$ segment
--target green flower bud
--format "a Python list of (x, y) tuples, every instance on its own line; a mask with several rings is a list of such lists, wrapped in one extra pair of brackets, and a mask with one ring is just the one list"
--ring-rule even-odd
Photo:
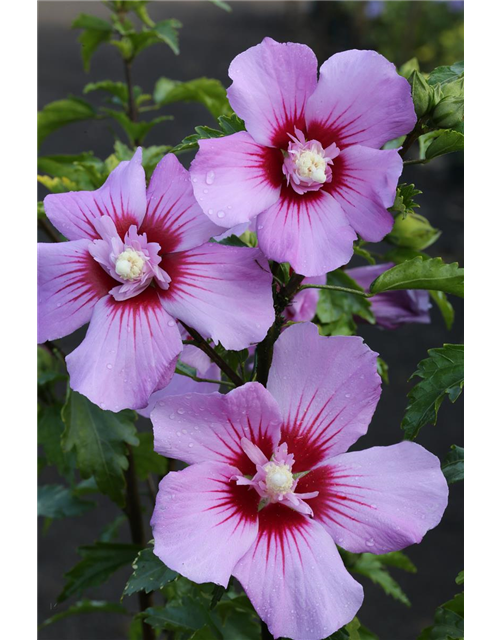
[(464, 120), (464, 101), (463, 96), (456, 96), (450, 95), (442, 98), (432, 112), (432, 120), (435, 126), (442, 128), (450, 128), (458, 126)]
[(400, 214), (395, 218), (395, 222), (391, 233), (386, 237), (391, 243), (401, 247), (412, 249), (419, 251), (424, 249), (434, 243), (441, 234), (441, 231), (432, 227), (426, 218), (418, 214), (410, 214), (408, 215)]
[(425, 78), (420, 72), (415, 70), (410, 74), (409, 81), (411, 87), (412, 97), (416, 114), (419, 119), (428, 113), (432, 107), (433, 95), (432, 89), (428, 84)]

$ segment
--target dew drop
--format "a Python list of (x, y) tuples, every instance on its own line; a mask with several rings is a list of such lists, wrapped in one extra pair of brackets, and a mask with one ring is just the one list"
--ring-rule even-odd
[(164, 401), (160, 401), (158, 404), (160, 405), (158, 406), (164, 406), (165, 404), (165, 402)]
[(173, 320), (169, 320), (167, 324), (169, 325), (167, 326), (173, 327), (175, 325), (175, 321)]
[(192, 182), (195, 183), (197, 182), (197, 178), (196, 177), (192, 177)]
[(189, 443), (188, 447), (191, 448), (194, 446), (193, 443)]
[(179, 431), (177, 431), (176, 434), (179, 438), (181, 436), (181, 432)]
[(209, 190), (205, 188), (203, 191), (204, 194), (208, 194)]
[(213, 171), (209, 171), (206, 175), (206, 183), (209, 185), (213, 184), (213, 183), (215, 179), (215, 174)]
[(177, 411), (177, 413), (181, 415), (185, 413), (185, 410), (183, 408), (179, 408)]
[(223, 218), (225, 216), (225, 212), (221, 210), (222, 211), (218, 211), (217, 216), (219, 218)]
[(172, 420), (175, 419), (175, 414), (171, 413), (173, 414), (170, 414), (169, 418)]
[(109, 363), (105, 366), (107, 366), (107, 369), (111, 370), (112, 368), (112, 364)]
[(372, 537), (366, 541), (366, 546), (371, 547), (373, 547), (375, 543)]
[(213, 215), (214, 212), (213, 209), (209, 209), (208, 212), (209, 215)]

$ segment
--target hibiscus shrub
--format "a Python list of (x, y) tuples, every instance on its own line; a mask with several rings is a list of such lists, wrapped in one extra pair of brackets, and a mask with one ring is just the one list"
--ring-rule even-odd
[[(414, 441), (424, 425), (435, 422), (442, 399), (457, 400), (463, 385), (463, 345), (437, 345), (418, 366), (402, 424), (403, 442), (349, 453), (348, 449), (367, 431), (388, 374), (386, 364), (356, 334), (360, 321), (394, 332), (405, 323), (430, 323), (430, 305), (437, 305), (448, 327), (453, 323), (452, 296), (463, 296), (463, 268), (424, 253), (441, 235), (416, 209), (420, 191), (401, 177), (405, 164), (422, 164), (463, 148), (463, 63), (440, 67), (426, 75), (414, 59), (399, 69), (375, 51), (347, 51), (333, 55), (318, 68), (314, 51), (302, 44), (276, 42), (269, 38), (238, 55), (229, 65), (230, 88), (208, 77), (181, 82), (160, 78), (150, 96), (131, 83), (132, 62), (146, 46), (165, 44), (178, 54), (178, 21), (153, 22), (143, 2), (113, 1), (109, 21), (83, 14), (77, 20), (85, 69), (97, 47), (112, 43), (124, 61), (125, 83), (102, 81), (88, 84), (82, 92), (103, 91), (113, 105), (98, 110), (75, 96), (46, 105), (39, 115), (39, 140), (69, 122), (106, 117), (120, 127), (127, 141), (116, 140), (113, 153), (103, 161), (87, 151), (71, 156), (41, 156), (39, 181), (51, 192), (39, 206), (39, 334), (38, 365), (40, 467), (54, 465), (61, 483), (40, 486), (38, 511), (45, 520), (83, 516), (96, 507), (86, 494), (100, 492), (122, 509), (124, 515), (111, 522), (98, 541), (80, 548), (81, 561), (67, 573), (58, 602), (82, 597), (43, 623), (43, 627), (73, 614), (110, 611), (130, 616), (130, 638), (166, 637), (177, 640), (237, 640), (275, 637), (302, 640), (376, 638), (356, 617), (364, 596), (356, 575), (363, 574), (406, 605), (409, 600), (389, 572), (393, 566), (413, 573), (415, 566), (401, 551), (439, 524), (448, 501), (448, 485), (463, 480), (463, 448), (453, 445), (443, 461)], [(171, 103), (180, 101), (203, 103), (218, 124), (198, 126), (193, 134), (171, 146), (140, 146)], [(463, 593), (436, 609), (435, 626), (423, 630), (420, 639), (463, 637)], [(95, 601), (83, 596), (122, 567), (129, 567), (129, 577), (114, 601)], [(90, 323), (80, 345), (66, 356), (59, 340)], [(132, 543), (116, 543), (117, 531), (128, 519)], [(197, 152), (188, 171), (176, 157), (189, 149)], [(150, 530), (144, 520), (152, 515), (141, 499), (147, 489), (154, 503)], [(146, 122), (141, 114), (151, 109), (163, 114)], [(384, 240), (392, 245), (388, 252), (373, 244)], [(351, 266), (353, 254), (367, 266)], [(146, 420), (138, 432), (138, 414)], [(128, 596), (137, 596), (137, 610)]]

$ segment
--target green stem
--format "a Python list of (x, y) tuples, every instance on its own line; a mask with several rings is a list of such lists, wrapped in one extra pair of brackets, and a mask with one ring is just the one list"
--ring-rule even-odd
[(61, 240), (60, 236), (54, 231), (53, 227), (49, 224), (45, 218), (40, 218), (38, 221), (38, 225), (49, 238), (54, 242), (60, 242)]
[(286, 286), (275, 291), (274, 298), (275, 320), (264, 339), (258, 346), (256, 350), (256, 380), (265, 386), (267, 382), (270, 367), (272, 363), (274, 344), (278, 338), (285, 322), (282, 314), (285, 309), (291, 302), (296, 294), (300, 289), (304, 277), (294, 272)]
[(349, 293), (363, 297), (368, 298), (372, 297), (373, 294), (370, 294), (363, 291), (334, 285), (305, 284), (300, 286), (299, 291), (311, 288), (342, 292)]
[(243, 380), (223, 359), (208, 343), (198, 332), (181, 321), (179, 321), (180, 323), (193, 338), (192, 344), (208, 355), (213, 362), (218, 365), (221, 370), (235, 386), (240, 386), (244, 384)]
[(421, 158), (423, 159), (417, 159), (404, 161), (403, 165), (411, 165), (424, 164), (429, 162), (429, 159)]

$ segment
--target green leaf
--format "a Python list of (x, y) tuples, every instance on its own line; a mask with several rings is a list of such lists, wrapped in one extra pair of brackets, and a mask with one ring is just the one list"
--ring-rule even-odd
[(123, 594), (129, 596), (137, 592), (142, 591), (149, 593), (154, 590), (158, 590), (176, 578), (178, 574), (170, 569), (154, 554), (152, 549), (148, 548), (141, 550), (132, 565), (134, 571), (125, 586)]
[[(61, 186), (68, 190), (94, 190), (100, 187), (103, 183), (107, 175), (104, 163), (90, 152), (86, 152), (78, 155), (60, 155), (42, 156), (38, 158), (38, 171), (48, 174), (56, 178), (61, 178), (62, 183)], [(51, 183), (44, 180), (44, 184), (53, 191), (55, 186), (59, 186), (59, 182)], [(66, 179), (71, 182), (65, 182)]]
[(449, 453), (448, 453), (442, 466), (442, 470), (447, 480), (448, 484), (452, 484), (464, 480), (464, 448), (460, 447), (456, 445), (452, 445)]
[(162, 122), (168, 120), (173, 120), (172, 116), (160, 116), (148, 122), (133, 122), (125, 113), (106, 108), (102, 110), (119, 123), (124, 130), (130, 142), (133, 146), (141, 144), (144, 139), (153, 127)]
[[(364, 297), (349, 293), (338, 291), (320, 290), (319, 301), (317, 307), (317, 315), (321, 323), (320, 332), (324, 335), (353, 335), (356, 331), (355, 317), (362, 318), (372, 324), (376, 323), (371, 309), (370, 302)], [(364, 291), (359, 285), (341, 269), (327, 274), (327, 285), (338, 286)]]
[(119, 531), (122, 525), (127, 521), (127, 517), (123, 514), (118, 516), (104, 527), (99, 536), (98, 541), (101, 542), (112, 542), (118, 537)]
[(141, 21), (146, 25), (150, 27), (154, 27), (155, 25), (154, 21), (150, 17), (147, 11), (146, 4), (147, 6), (147, 1), (142, 0), (136, 0), (131, 3), (131, 7)]
[(222, 0), (210, 0), (213, 4), (227, 12), (231, 12), (232, 10), (231, 6), (227, 3)]
[(195, 631), (205, 626), (209, 612), (203, 609), (202, 605), (189, 596), (183, 599), (182, 603), (172, 603), (168, 602), (164, 607), (153, 607), (146, 610), (146, 622), (155, 628), (160, 629), (182, 630), (187, 631), (191, 630)]
[(62, 363), (50, 353), (47, 348), (38, 345), (37, 350), (37, 380), (38, 386), (42, 386), (50, 384), (59, 380), (64, 380), (68, 377), (62, 370)]
[(423, 193), (418, 189), (416, 189), (414, 184), (409, 184), (403, 183), (398, 186), (394, 203), (390, 210), (396, 213), (402, 213), (404, 218), (409, 214), (414, 213), (414, 209), (421, 207), (415, 200), (415, 197)]
[(461, 571), (460, 571), (455, 581), (456, 583), (460, 585), (464, 583), (464, 570), (463, 570)]
[(441, 66), (434, 69), (428, 76), (427, 80), (430, 85), (435, 85), (439, 84), (443, 85), (458, 80), (464, 76), (464, 61), (459, 61), (450, 66)]
[(387, 363), (379, 356), (378, 358), (377, 356), (377, 371), (380, 376), (385, 384), (389, 384), (389, 367)]
[(168, 79), (163, 77), (158, 80), (155, 86), (153, 97), (155, 102), (159, 105), (164, 105), (176, 102), (198, 102), (204, 105), (216, 119), (221, 115), (230, 115), (232, 111), (226, 96), (226, 90), (220, 81), (203, 77), (186, 82), (181, 82)]
[(128, 89), (124, 82), (116, 82), (109, 80), (104, 80), (102, 81), (89, 83), (84, 87), (83, 92), (85, 94), (95, 91), (104, 91), (119, 99), (120, 102), (125, 105), (128, 103)]
[(441, 129), (439, 130), (430, 132), (419, 137), (419, 146), (420, 150), (419, 154), (421, 159), (430, 160), (445, 154), (464, 150), (464, 134), (451, 129)]
[(102, 31), (107, 32), (111, 32), (112, 28), (111, 24), (104, 20), (96, 16), (87, 14), (81, 14), (72, 22), (71, 28), (78, 29), (90, 29)]
[(457, 595), (451, 600), (440, 606), (436, 611), (434, 618), (434, 625), (426, 629), (419, 635), (418, 640), (463, 640), (464, 636), (464, 594), (462, 593)]
[(437, 348), (427, 351), (430, 357), (421, 361), (418, 365), (417, 371), (410, 378), (417, 376), (421, 379), (408, 394), (409, 402), (401, 425), (407, 439), (414, 439), (418, 434), (421, 428), (428, 423), (436, 425), (438, 409), (447, 394), (451, 402), (455, 402), (461, 393), (464, 382), (464, 345), (445, 344), (442, 348)]
[(177, 56), (179, 53), (179, 39), (178, 30), (183, 26), (177, 19), (168, 19), (157, 23), (152, 29), (135, 35), (131, 38), (133, 43), (135, 56), (144, 49), (154, 44), (161, 43), (166, 43)]
[(59, 603), (74, 595), (78, 595), (88, 588), (103, 584), (117, 570), (123, 566), (131, 565), (140, 549), (137, 545), (98, 542), (93, 545), (82, 546), (77, 550), (83, 559), (65, 575), (66, 583), (62, 592), (58, 598)]
[(83, 600), (77, 602), (64, 611), (53, 616), (45, 620), (39, 627), (39, 630), (65, 618), (76, 615), (91, 613), (109, 612), (128, 615), (128, 611), (120, 604), (103, 601), (83, 599)]
[(76, 463), (83, 478), (94, 477), (101, 492), (107, 495), (121, 507), (125, 504), (123, 493), (125, 482), (123, 470), (128, 468), (127, 451), (126, 444), (134, 446), (140, 444), (135, 434), (135, 414), (129, 410), (116, 413), (102, 410), (80, 394), (70, 391), (61, 415), (66, 426), (63, 436), (63, 449), (67, 451), (76, 450)]
[(396, 556), (392, 553), (378, 556), (369, 553), (355, 554), (349, 554), (343, 551), (343, 555), (346, 554), (349, 560), (348, 568), (352, 571), (368, 578), (383, 589), (385, 593), (406, 605), (410, 607), (410, 603), (406, 595), (398, 584), (391, 576), (385, 568), (385, 566), (393, 566), (414, 573), (416, 569), (409, 559), (399, 551)]
[(399, 74), (408, 79), (414, 71), (420, 71), (419, 61), (415, 56), (402, 65), (399, 69)]
[(372, 294), (396, 290), (418, 289), (437, 290), (463, 297), (464, 293), (464, 270), (455, 263), (447, 264), (443, 262), (441, 258), (435, 258), (424, 260), (420, 256), (392, 267), (382, 274), (371, 284), (370, 290)]
[(173, 153), (179, 153), (196, 149), (200, 139), (217, 138), (232, 134), (236, 132), (245, 130), (244, 122), (234, 114), (230, 116), (221, 116), (217, 119), (222, 130), (219, 130), (204, 126), (199, 126), (195, 127), (196, 133), (186, 137), (176, 146), (172, 150)]
[(436, 304), (440, 311), (444, 320), (446, 327), (449, 331), (452, 328), (455, 314), (454, 309), (447, 297), (446, 294), (441, 291), (434, 291), (432, 290), (428, 292)]
[(168, 459), (156, 453), (153, 447), (153, 433), (149, 431), (142, 433), (138, 433), (139, 445), (133, 448), (133, 452), (135, 468), (136, 473), (139, 479), (144, 480), (152, 473), (164, 476), (168, 470)]
[(97, 114), (94, 109), (88, 102), (74, 97), (73, 97), (49, 103), (38, 114), (38, 144), (40, 145), (49, 134), (64, 126), (74, 122), (82, 121), (95, 118)]
[(95, 507), (95, 503), (82, 500), (73, 494), (71, 490), (61, 485), (43, 485), (38, 488), (38, 498), (37, 502), (38, 516), (54, 519), (77, 516), (82, 515), (91, 509)]
[(85, 72), (90, 71), (90, 62), (93, 55), (97, 49), (102, 43), (107, 42), (111, 39), (112, 29), (111, 25), (107, 22), (95, 16), (82, 14), (72, 23), (72, 28), (84, 29), (78, 39), (81, 45), (81, 54)]
[(62, 476), (69, 479), (72, 474), (71, 455), (66, 454), (62, 449), (61, 438), (64, 431), (64, 424), (61, 417), (61, 411), (62, 407), (58, 404), (53, 404), (40, 408), (38, 419), (38, 443), (43, 447), (44, 453), (49, 464), (54, 465)]

